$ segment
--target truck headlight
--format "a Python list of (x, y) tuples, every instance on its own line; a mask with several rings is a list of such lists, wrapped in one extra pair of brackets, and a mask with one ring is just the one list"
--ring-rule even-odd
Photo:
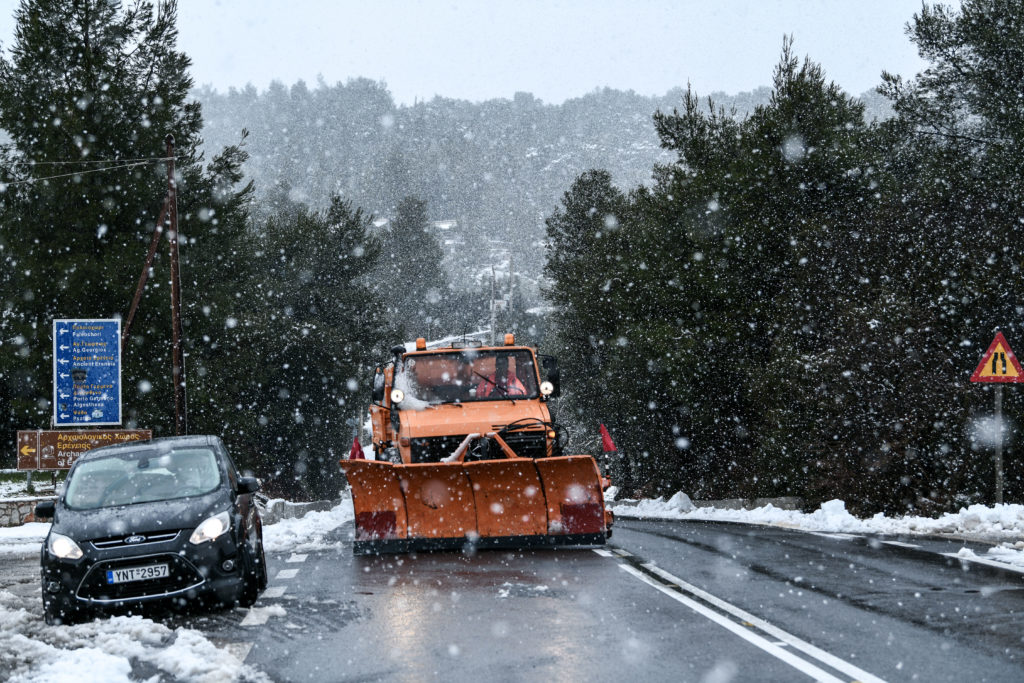
[(212, 541), (227, 532), (230, 527), (230, 518), (228, 512), (226, 511), (210, 517), (200, 523), (189, 538), (190, 543), (197, 545), (205, 542)]
[(400, 404), (404, 400), (405, 396), (404, 392), (400, 389), (392, 389), (390, 396), (393, 404)]
[(82, 557), (83, 553), (81, 549), (73, 539), (59, 533), (51, 532), (48, 538), (47, 545), (47, 549), (50, 554), (60, 559), (76, 560)]

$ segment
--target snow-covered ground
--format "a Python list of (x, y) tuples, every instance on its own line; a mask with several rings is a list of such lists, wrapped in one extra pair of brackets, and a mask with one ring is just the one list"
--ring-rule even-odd
[[(138, 680), (138, 670), (144, 671), (149, 680), (184, 680), (203, 683), (268, 680), (263, 674), (242, 664), (229, 648), (220, 648), (197, 630), (181, 627), (173, 628), (142, 616), (116, 617), (70, 626), (47, 626), (43, 620), (37, 581), (26, 594), (0, 589), (0, 679), (17, 683), (41, 682), (54, 683), (107, 683)], [(351, 501), (346, 497), (330, 511), (309, 513), (300, 519), (288, 519), (263, 527), (266, 552), (314, 551), (340, 546), (348, 541), (329, 540), (329, 535), (352, 517)], [(50, 525), (45, 523), (33, 523), (11, 528), (0, 528), (0, 556), (37, 557)]]
[[(712, 507), (696, 507), (685, 493), (680, 492), (668, 499), (612, 501), (611, 506), (616, 517), (646, 519), (678, 519), (720, 521), (777, 526), (807, 531), (891, 535), (954, 535), (998, 544), (982, 556), (987, 559), (1024, 567), (1024, 504), (1001, 504), (993, 506), (975, 505), (935, 518), (910, 516), (902, 517), (888, 517), (880, 513), (865, 519), (857, 518), (848, 512), (844, 501), (834, 500), (822, 504), (819, 509), (809, 513), (781, 509), (770, 505), (750, 510), (721, 509)], [(961, 556), (975, 555), (968, 549), (963, 549)]]
[[(242, 664), (229, 648), (218, 647), (197, 630), (181, 627), (173, 628), (143, 616), (117, 617), (71, 626), (46, 626), (42, 619), (38, 584), (15, 593), (0, 587), (0, 670), (13, 682), (49, 681), (53, 682), (128, 681), (142, 669), (151, 680), (238, 681), (266, 681), (264, 674)], [(873, 534), (952, 534), (999, 543), (981, 556), (966, 548), (959, 553), (963, 558), (1010, 564), (1024, 568), (1024, 505), (972, 506), (938, 518), (874, 516), (863, 520), (848, 513), (844, 501), (831, 500), (812, 513), (783, 510), (770, 505), (752, 510), (730, 510), (694, 506), (686, 494), (680, 493), (668, 499), (611, 502), (615, 515), (624, 518), (714, 520), (777, 526), (808, 531)], [(330, 511), (308, 513), (300, 519), (287, 519), (264, 527), (265, 550), (272, 553), (303, 552), (339, 548), (349, 541), (336, 535), (337, 528), (352, 519), (351, 501), (346, 497)], [(0, 556), (36, 557), (50, 525), (36, 523), (0, 530)]]

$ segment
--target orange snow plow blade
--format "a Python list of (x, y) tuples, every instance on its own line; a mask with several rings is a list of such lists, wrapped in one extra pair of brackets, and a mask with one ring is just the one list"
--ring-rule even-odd
[(541, 459), (519, 458), (462, 463), (400, 464), (372, 461), (341, 461), (351, 487), (355, 518), (354, 551), (358, 554), (454, 549), (469, 547), (512, 548), (604, 544), (609, 532), (610, 517), (606, 520), (600, 474), (591, 456), (562, 456)]

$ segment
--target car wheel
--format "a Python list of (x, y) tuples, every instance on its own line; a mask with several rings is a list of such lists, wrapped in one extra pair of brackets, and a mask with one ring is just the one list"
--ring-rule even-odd
[(255, 603), (262, 589), (260, 572), (262, 567), (265, 573), (265, 564), (262, 560), (262, 548), (260, 548), (259, 555), (255, 555), (247, 544), (243, 544), (243, 555), (242, 588), (238, 602), (241, 607), (250, 607)]
[(267, 566), (263, 544), (261, 538), (259, 543), (258, 564), (258, 575), (259, 579), (258, 584), (260, 593), (267, 588), (268, 582), (268, 573)]

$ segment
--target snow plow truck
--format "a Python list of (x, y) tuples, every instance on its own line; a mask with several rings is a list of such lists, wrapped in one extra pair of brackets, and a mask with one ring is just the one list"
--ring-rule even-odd
[(564, 455), (562, 430), (552, 420), (548, 402), (560, 393), (556, 359), (538, 355), (533, 347), (518, 346), (510, 333), (501, 346), (485, 346), (476, 340), (455, 341), (444, 347), (428, 348), (424, 339), (392, 348), (393, 360), (375, 369), (370, 411), (374, 458), (341, 460), (350, 486), (355, 515), (354, 553), (365, 554), (472, 548), (517, 548), (604, 544), (611, 532), (612, 513), (604, 507), (604, 490), (608, 485), (592, 455)]

